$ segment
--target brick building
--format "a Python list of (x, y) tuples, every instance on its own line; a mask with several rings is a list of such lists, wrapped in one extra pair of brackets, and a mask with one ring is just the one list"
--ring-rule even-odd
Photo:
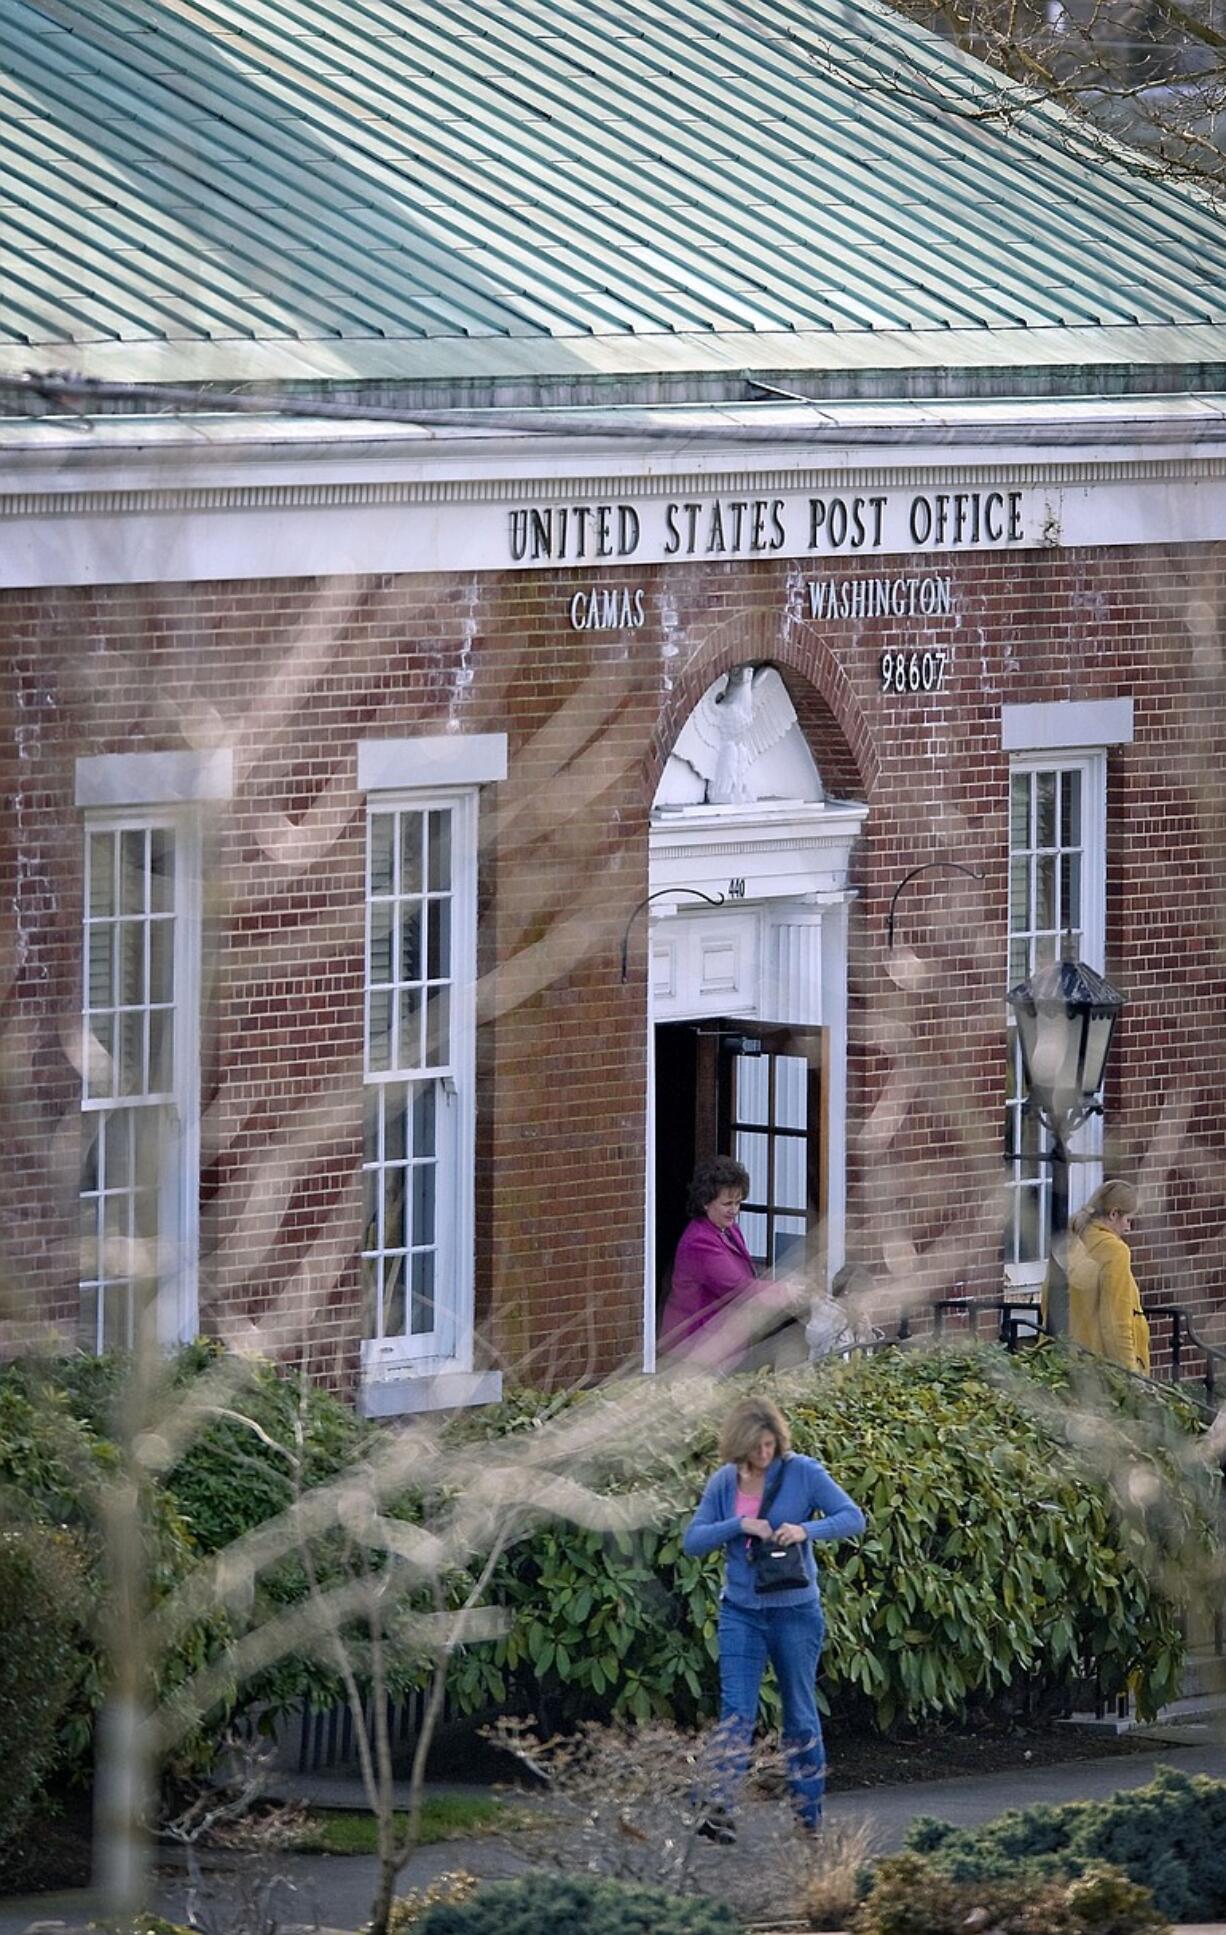
[(1221, 1330), (1223, 863), (1226, 223), (1214, 207), (1110, 150), (906, 22), (867, 6), (552, 12), (297, 8), (192, 17), (118, 4), (66, 35), (58, 8), (1, 0), (12, 108), (29, 132), (13, 191), (19, 271), (4, 294), (0, 621), (6, 680), (5, 1264), (9, 1335), (122, 1341), (148, 1282), (168, 1341), (204, 1330), (302, 1355), (388, 1413), (488, 1399), (504, 1372), (541, 1382), (654, 1363), (658, 1308), (694, 1154), (735, 1147), (754, 1178), (744, 1228), (764, 1265), (826, 1277), (848, 1256), (873, 1274), (883, 1305), (1038, 1283), (1046, 1241), (1046, 1169), (1017, 1092), (1004, 989), (1067, 946), (1128, 994), (1100, 1123), (1082, 1131), (1081, 1194), (1109, 1167), (1142, 1180), (1141, 1282)]

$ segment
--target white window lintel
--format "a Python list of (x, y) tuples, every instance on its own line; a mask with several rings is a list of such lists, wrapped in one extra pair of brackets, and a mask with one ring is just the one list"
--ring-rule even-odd
[(507, 735), (503, 733), (475, 734), (457, 733), (358, 741), (357, 754), (358, 789), (366, 792), (453, 786), (470, 786), (505, 780), (507, 771)]
[(130, 752), (77, 758), (75, 768), (75, 804), (80, 809), (103, 809), (113, 807), (156, 806), (227, 800), (233, 796), (233, 753), (229, 747), (200, 751), (189, 749), (154, 752)]
[(1133, 743), (1134, 735), (1134, 704), (1131, 696), (1089, 701), (1060, 701), (1001, 705), (1001, 745), (1004, 752), (1035, 753), (1101, 748)]

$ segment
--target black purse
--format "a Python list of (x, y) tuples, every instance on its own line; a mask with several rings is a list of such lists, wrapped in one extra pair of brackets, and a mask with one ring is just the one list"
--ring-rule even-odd
[[(773, 1540), (755, 1537), (750, 1540), (749, 1557), (757, 1595), (766, 1595), (805, 1588), (811, 1583), (804, 1563), (802, 1542), (782, 1546)], [(782, 1484), (783, 1472), (782, 1465), (761, 1499), (760, 1517), (766, 1518)]]

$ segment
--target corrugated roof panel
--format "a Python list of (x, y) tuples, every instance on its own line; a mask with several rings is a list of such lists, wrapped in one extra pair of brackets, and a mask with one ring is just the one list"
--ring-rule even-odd
[(302, 342), (746, 335), (1111, 328), (1226, 321), (1226, 216), (1191, 190), (1150, 176), (1122, 152), (1100, 151), (1077, 125), (872, 0), (589, 0), (582, 11), (536, 0), (93, 0), (86, 20), (78, 0), (0, 0), (0, 109), (12, 137), (0, 146), (0, 195), (22, 215), (8, 225), (15, 268), (0, 296), (0, 337), (33, 344), (123, 338)]

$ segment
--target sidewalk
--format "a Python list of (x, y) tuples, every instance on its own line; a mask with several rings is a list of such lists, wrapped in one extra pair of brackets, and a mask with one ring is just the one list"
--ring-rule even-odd
[[(987, 1820), (1010, 1807), (1104, 1797), (1118, 1790), (1147, 1783), (1161, 1763), (1226, 1780), (1226, 1742), (1219, 1740), (1194, 1745), (1166, 1746), (1128, 1760), (1076, 1761), (1055, 1766), (843, 1792), (829, 1797), (826, 1814), (832, 1822), (873, 1821), (881, 1852), (900, 1846), (911, 1819), (922, 1813), (965, 1825)], [(278, 1858), (277, 1868), (292, 1882), (293, 1892), (282, 1897), (280, 1911), (285, 1928), (351, 1931), (361, 1928), (373, 1896), (376, 1869), (372, 1856), (289, 1855)], [(406, 1865), (399, 1884), (401, 1891), (424, 1886), (444, 1872), (463, 1868), (486, 1879), (503, 1878), (533, 1865), (529, 1833), (522, 1852), (486, 1838), (452, 1840), (419, 1850)], [(41, 1896), (23, 1903), (0, 1903), (0, 1935), (75, 1935), (87, 1926), (92, 1912), (89, 1894), (78, 1892), (63, 1896)], [(745, 1806), (738, 1846), (709, 1853), (713, 1880), (721, 1863), (754, 1863), (777, 1804), (758, 1802)], [(357, 1781), (327, 1776), (296, 1776), (285, 1782), (286, 1792), (314, 1806), (362, 1805)], [(174, 1920), (184, 1912), (184, 1881), (176, 1850), (158, 1849), (158, 1911)], [(236, 1859), (219, 1852), (208, 1856), (208, 1870), (219, 1898), (232, 1886)]]

